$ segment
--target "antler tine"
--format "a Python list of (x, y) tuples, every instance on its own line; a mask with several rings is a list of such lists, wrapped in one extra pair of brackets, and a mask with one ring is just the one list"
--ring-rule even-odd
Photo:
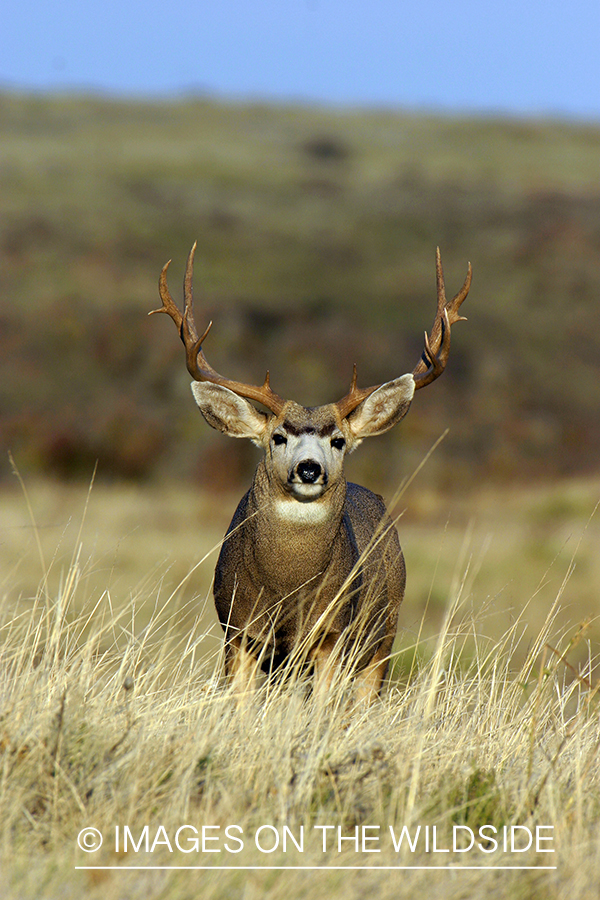
[(159, 280), (159, 292), (163, 305), (161, 308), (151, 310), (147, 315), (152, 315), (160, 313), (167, 313), (173, 320), (180, 330), (183, 318), (179, 309), (173, 300), (167, 285), (167, 271), (171, 263), (169, 259), (162, 269)]
[(360, 403), (381, 386), (380, 384), (361, 389), (357, 388), (357, 367), (355, 362), (353, 365), (353, 375), (350, 388), (347, 394), (341, 399), (334, 404), (338, 409), (342, 419), (346, 418)]
[(468, 262), (468, 268), (464, 283), (459, 291), (446, 306), (449, 314), (450, 325), (457, 321), (466, 321), (467, 317), (458, 315), (458, 311), (462, 303), (466, 298), (470, 289), (472, 277), (472, 267), (470, 262)]
[(191, 248), (187, 258), (183, 284), (184, 298), (184, 313), (183, 318), (184, 326), (191, 340), (198, 342), (198, 336), (193, 317), (193, 267), (195, 252), (198, 243), (195, 241)]
[(415, 380), (415, 389), (421, 388), (432, 382), (443, 372), (447, 362), (450, 350), (450, 341), (451, 325), (467, 318), (457, 313), (462, 303), (467, 296), (471, 285), (472, 269), (470, 262), (464, 283), (460, 290), (450, 301), (446, 301), (445, 284), (439, 246), (436, 250), (437, 313), (430, 336), (425, 332), (424, 349), (421, 358), (413, 370), (413, 376)]
[[(214, 376), (221, 378), (206, 360), (202, 351), (202, 345), (212, 326), (212, 319), (201, 336), (199, 338), (193, 315), (193, 266), (197, 242), (195, 241), (191, 248), (187, 258), (183, 284), (184, 304), (184, 309), (181, 326), (180, 334), (186, 350), (186, 363), (189, 372), (195, 380), (213, 380)], [(203, 363), (203, 369), (199, 364), (200, 358)]]
[(193, 315), (193, 266), (196, 247), (196, 241), (192, 247), (187, 259), (183, 285), (184, 301), (183, 315), (171, 297), (167, 283), (167, 271), (171, 260), (163, 267), (159, 280), (159, 292), (163, 304), (161, 308), (153, 310), (148, 314), (166, 313), (172, 318), (176, 325), (185, 348), (187, 369), (195, 381), (214, 383), (226, 387), (238, 395), (260, 403), (276, 415), (282, 411), (286, 401), (271, 390), (268, 371), (264, 383), (260, 386), (251, 385), (229, 379), (219, 374), (208, 362), (202, 349), (202, 345), (212, 326), (212, 320), (199, 338)]

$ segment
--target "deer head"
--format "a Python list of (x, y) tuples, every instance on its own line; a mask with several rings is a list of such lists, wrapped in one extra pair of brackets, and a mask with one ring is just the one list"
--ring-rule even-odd
[[(354, 450), (364, 438), (381, 434), (389, 429), (407, 413), (415, 391), (431, 383), (444, 371), (450, 350), (451, 325), (464, 318), (457, 313), (469, 290), (471, 281), (471, 265), (461, 289), (450, 301), (446, 300), (444, 279), (439, 248), (436, 257), (437, 291), (437, 312), (430, 335), (425, 333), (423, 353), (413, 371), (387, 382), (365, 388), (358, 388), (356, 365), (348, 393), (337, 402), (314, 408), (306, 408), (291, 400), (285, 400), (271, 389), (269, 371), (262, 385), (252, 385), (233, 380), (219, 374), (206, 359), (202, 346), (212, 326), (211, 321), (200, 337), (194, 322), (192, 282), (195, 243), (188, 257), (184, 280), (184, 308), (182, 313), (172, 299), (167, 283), (168, 262), (162, 269), (159, 284), (162, 307), (149, 314), (166, 313), (174, 320), (185, 348), (187, 368), (193, 378), (192, 389), (196, 402), (208, 424), (232, 437), (248, 438), (265, 451), (266, 469), (272, 481), (273, 489), (301, 502), (309, 502), (320, 498), (343, 477), (343, 462), (345, 454)], [(265, 407), (267, 412), (257, 409), (255, 403)]]

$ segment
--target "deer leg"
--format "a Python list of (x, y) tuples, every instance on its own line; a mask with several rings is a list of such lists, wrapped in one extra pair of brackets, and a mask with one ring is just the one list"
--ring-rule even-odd
[(330, 636), (322, 639), (316, 647), (312, 650), (310, 655), (314, 666), (314, 695), (325, 701), (331, 689), (336, 669), (333, 652), (337, 642), (337, 636)]
[(226, 643), (225, 652), (225, 671), (226, 677), (238, 701), (241, 702), (254, 691), (257, 666), (257, 662), (255, 658), (246, 648), (244, 639), (236, 638)]
[(372, 703), (380, 696), (385, 676), (387, 672), (389, 661), (389, 651), (391, 648), (386, 641), (377, 651), (367, 667), (356, 675), (355, 680), (355, 687), (356, 699), (358, 702), (365, 701), (368, 703)]

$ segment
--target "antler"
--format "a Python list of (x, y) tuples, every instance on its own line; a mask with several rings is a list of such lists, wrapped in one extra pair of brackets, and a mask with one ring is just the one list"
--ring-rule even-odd
[(199, 338), (193, 316), (193, 294), (192, 287), (194, 254), (196, 249), (195, 241), (187, 258), (184, 280), (184, 308), (183, 315), (173, 300), (167, 285), (167, 271), (171, 261), (169, 260), (162, 269), (159, 281), (159, 291), (163, 306), (148, 314), (167, 313), (174, 321), (185, 347), (187, 368), (191, 376), (197, 381), (214, 383), (228, 388), (238, 395), (260, 403), (276, 415), (282, 411), (286, 401), (271, 390), (268, 370), (264, 382), (261, 386), (251, 385), (229, 379), (219, 374), (207, 361), (202, 349), (202, 345), (212, 326), (212, 320)]
[(424, 387), (441, 375), (446, 365), (450, 350), (450, 339), (451, 327), (455, 322), (467, 319), (457, 313), (468, 294), (470, 288), (472, 276), (472, 269), (469, 261), (466, 279), (460, 290), (450, 301), (446, 301), (445, 286), (439, 246), (436, 250), (436, 274), (438, 303), (436, 316), (430, 336), (425, 331), (424, 342), (424, 348), (421, 358), (413, 370), (413, 375), (415, 382), (415, 390)]
[[(425, 331), (425, 344), (422, 356), (412, 373), (415, 381), (415, 390), (421, 388), (435, 380), (444, 371), (450, 351), (450, 336), (451, 324), (467, 318), (457, 314), (460, 306), (468, 294), (471, 285), (472, 269), (469, 262), (467, 275), (461, 289), (450, 301), (446, 301), (445, 286), (439, 246), (436, 250), (436, 274), (438, 303), (436, 316), (430, 337)], [(355, 363), (353, 370), (353, 376), (349, 392), (336, 404), (343, 419), (350, 414), (362, 401), (379, 388), (381, 384), (361, 389), (357, 387), (357, 372)]]
[(375, 385), (368, 388), (357, 388), (357, 369), (356, 362), (353, 366), (353, 376), (349, 392), (341, 399), (334, 404), (338, 409), (342, 419), (346, 418), (360, 403), (381, 386), (381, 384)]

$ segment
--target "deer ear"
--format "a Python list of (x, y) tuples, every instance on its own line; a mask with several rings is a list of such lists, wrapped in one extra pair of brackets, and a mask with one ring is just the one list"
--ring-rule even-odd
[(355, 438), (359, 441), (366, 437), (378, 435), (388, 430), (405, 415), (409, 408), (415, 391), (415, 383), (413, 375), (409, 373), (384, 384), (371, 394), (348, 416), (347, 421)]
[(247, 438), (260, 445), (270, 415), (256, 409), (249, 401), (223, 386), (207, 382), (193, 381), (191, 386), (196, 402), (203, 416), (210, 426), (232, 437)]

